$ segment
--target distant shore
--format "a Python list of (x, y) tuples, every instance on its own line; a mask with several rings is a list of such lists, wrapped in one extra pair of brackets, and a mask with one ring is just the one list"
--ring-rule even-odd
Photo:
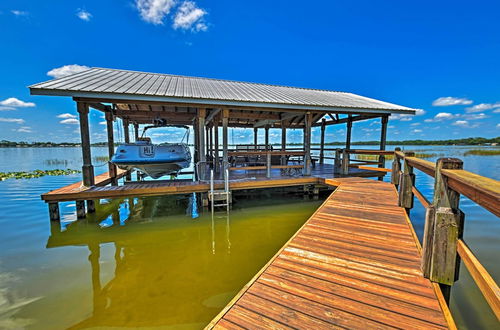
[[(473, 138), (442, 140), (415, 140), (393, 141), (387, 141), (387, 145), (401, 146), (408, 145), (452, 145), (475, 146), (500, 146), (500, 137), (488, 138), (475, 137)], [(53, 147), (57, 148), (64, 147), (79, 147), (82, 146), (78, 143), (63, 142), (61, 143), (49, 142), (25, 142), (23, 141), (19, 142), (3, 140), (0, 143), (0, 148), (49, 148)], [(380, 141), (359, 141), (357, 142), (352, 142), (351, 145), (379, 145)], [(328, 146), (342, 146), (346, 143), (338, 141), (324, 143)], [(97, 147), (107, 147), (107, 142), (100, 142), (98, 143), (94, 143), (90, 146)], [(302, 145), (302, 143), (287, 143), (287, 145)], [(272, 143), (272, 145), (280, 145), (280, 143)], [(312, 143), (312, 145), (319, 145), (319, 143)], [(116, 142), (115, 145), (119, 145)]]

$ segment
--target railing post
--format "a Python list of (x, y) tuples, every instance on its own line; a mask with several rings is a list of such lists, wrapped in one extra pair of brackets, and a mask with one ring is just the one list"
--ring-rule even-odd
[(340, 174), (344, 175), (348, 175), (349, 173), (349, 154), (347, 149), (343, 149), (342, 152), (342, 160)]
[(395, 150), (392, 166), (391, 177), (391, 183), (395, 185), (397, 187), (399, 184), (399, 179), (401, 168), (401, 164), (399, 159), (396, 154), (397, 152), (401, 151), (401, 148), (397, 147)]
[(338, 174), (340, 173), (341, 163), (341, 154), (342, 150), (337, 148), (335, 151), (334, 166), (334, 174)]
[(413, 167), (408, 164), (406, 157), (413, 157), (415, 153), (413, 152), (404, 152), (403, 167), (403, 171), (401, 171), (399, 178), (399, 199), (398, 203), (400, 207), (404, 207), (408, 214), (413, 205), (414, 197), (412, 189), (414, 185), (415, 181), (415, 175), (413, 172)]
[(424, 276), (434, 282), (440, 283), (445, 298), (449, 301), (450, 286), (458, 279), (459, 272), (460, 260), (457, 250), (457, 242), (463, 235), (464, 214), (459, 208), (459, 204), (460, 194), (449, 188), (447, 182), (447, 178), (442, 174), (442, 170), (455, 170), (463, 168), (463, 163), (460, 159), (452, 158), (441, 158), (437, 160), (435, 172), (435, 180), (433, 202), (427, 209), (424, 233), (422, 261), (421, 265)]

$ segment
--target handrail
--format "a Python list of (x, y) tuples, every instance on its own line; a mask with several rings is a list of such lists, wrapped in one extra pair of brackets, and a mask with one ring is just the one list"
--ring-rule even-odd
[(457, 251), (469, 272), (496, 316), (500, 321), (500, 289), (492, 277), (482, 265), (463, 240), (458, 240), (457, 245)]
[[(442, 267), (459, 267), (454, 261), (454, 253), (458, 254), (496, 316), (500, 321), (500, 290), (497, 284), (482, 265), (462, 239), (463, 214), (458, 207), (459, 195), (465, 196), (496, 215), (500, 217), (500, 181), (488, 178), (466, 171), (462, 169), (463, 164), (459, 159), (447, 158), (439, 159), (436, 164), (414, 157), (412, 152), (408, 157), (402, 152), (396, 151), (393, 166), (399, 173), (407, 172), (412, 173), (414, 167), (435, 178), (434, 202), (430, 203), (415, 186), (413, 181), (410, 189), (426, 209), (426, 221), (424, 239), (424, 247), (427, 243), (427, 253), (424, 248), (422, 264), (424, 275), (434, 281), (445, 284), (443, 288), (449, 293), (450, 283), (446, 276), (442, 277), (449, 270), (453, 269)], [(393, 183), (400, 185), (400, 199), (408, 187), (401, 187), (401, 175), (399, 180)], [(437, 251), (432, 248), (435, 239), (439, 240)], [(399, 162), (400, 158), (405, 162), (403, 171)], [(455, 271), (455, 280), (458, 280), (456, 269)], [(451, 226), (448, 231), (443, 226)], [(453, 259), (451, 264), (447, 264), (450, 259)], [(447, 233), (452, 235), (442, 237)], [(437, 266), (439, 271), (434, 273)], [(445, 255), (451, 252), (450, 257)], [(458, 228), (452, 227), (458, 224)]]
[[(442, 173), (448, 180), (448, 186), (455, 191), (467, 197), (481, 206), (485, 208), (497, 216), (500, 216), (500, 183), (496, 180), (481, 176), (474, 173), (463, 170), (457, 170), (443, 169)], [(435, 163), (414, 157), (404, 157), (403, 152), (396, 152), (395, 155), (400, 159), (405, 158), (407, 162), (411, 166), (433, 177), (435, 176)]]

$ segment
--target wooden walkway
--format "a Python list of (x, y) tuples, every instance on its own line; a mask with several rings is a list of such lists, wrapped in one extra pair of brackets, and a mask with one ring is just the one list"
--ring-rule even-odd
[[(108, 172), (95, 177), (95, 187), (84, 187), (81, 181), (73, 184), (42, 194), (41, 199), (47, 202), (58, 202), (91, 199), (114, 198), (122, 198), (140, 196), (153, 196), (175, 194), (183, 194), (205, 192), (209, 191), (209, 185), (208, 181), (167, 180), (161, 181), (142, 181), (124, 185), (114, 186), (107, 186), (111, 181)], [(333, 165), (329, 164), (318, 164), (313, 170), (311, 176), (291, 176), (282, 174), (279, 169), (273, 169), (271, 173), (271, 177), (267, 179), (265, 170), (248, 170), (242, 169), (231, 171), (230, 178), (230, 190), (256, 189), (321, 184), (323, 183), (323, 178), (333, 178)], [(386, 174), (377, 168), (372, 168), (368, 170), (351, 169), (350, 176), (378, 176)], [(223, 183), (221, 179), (215, 186), (216, 189), (223, 189)], [(118, 178), (125, 176), (126, 171), (118, 170)], [(209, 172), (205, 177), (209, 178)]]
[(404, 209), (397, 206), (397, 194), (394, 186), (388, 183), (358, 178), (326, 179), (324, 183), (339, 186), (325, 202), (269, 262), (240, 292), (220, 314), (206, 328), (306, 328), (310, 329), (335, 328), (403, 328), (407, 329), (438, 328), (456, 328), (441, 294), (429, 280), (423, 278), (420, 268), (420, 246)]

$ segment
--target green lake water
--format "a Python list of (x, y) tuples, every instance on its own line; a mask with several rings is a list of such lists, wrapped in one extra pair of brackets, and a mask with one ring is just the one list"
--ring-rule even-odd
[[(199, 329), (209, 322), (298, 229), (320, 204), (321, 200), (306, 200), (302, 197), (262, 191), (248, 196), (238, 195), (229, 216), (222, 212), (212, 219), (209, 212), (201, 212), (199, 218), (192, 218), (192, 199), (176, 196), (117, 200), (103, 200), (96, 213), (83, 220), (76, 221), (74, 202), (60, 204), (62, 219), (61, 224), (49, 222), (46, 204), (39, 199), (41, 193), (78, 181), (80, 174), (66, 176), (46, 177), (28, 180), (9, 180), (0, 182), (0, 310), (0, 328), (54, 329), (77, 328), (131, 328)], [(496, 281), (500, 280), (500, 219), (463, 197), (460, 208), (466, 213), (465, 240)], [(0, 149), (0, 171), (68, 168), (79, 169), (81, 156), (78, 148)], [(493, 328), (499, 324), (463, 266), (460, 281), (453, 287), (451, 306), (454, 317), (461, 328), (478, 329)], [(422, 150), (463, 158), (466, 169), (499, 180), (500, 156), (463, 156), (464, 147), (418, 147), (405, 149)], [(421, 238), (425, 211), (416, 200), (411, 217), (417, 233)], [(433, 179), (417, 172), (417, 186), (428, 198), (432, 197)], [(93, 157), (106, 155), (106, 148), (93, 148)], [(68, 161), (61, 166), (45, 160), (64, 160)], [(105, 172), (106, 166), (97, 166), (96, 173)]]

